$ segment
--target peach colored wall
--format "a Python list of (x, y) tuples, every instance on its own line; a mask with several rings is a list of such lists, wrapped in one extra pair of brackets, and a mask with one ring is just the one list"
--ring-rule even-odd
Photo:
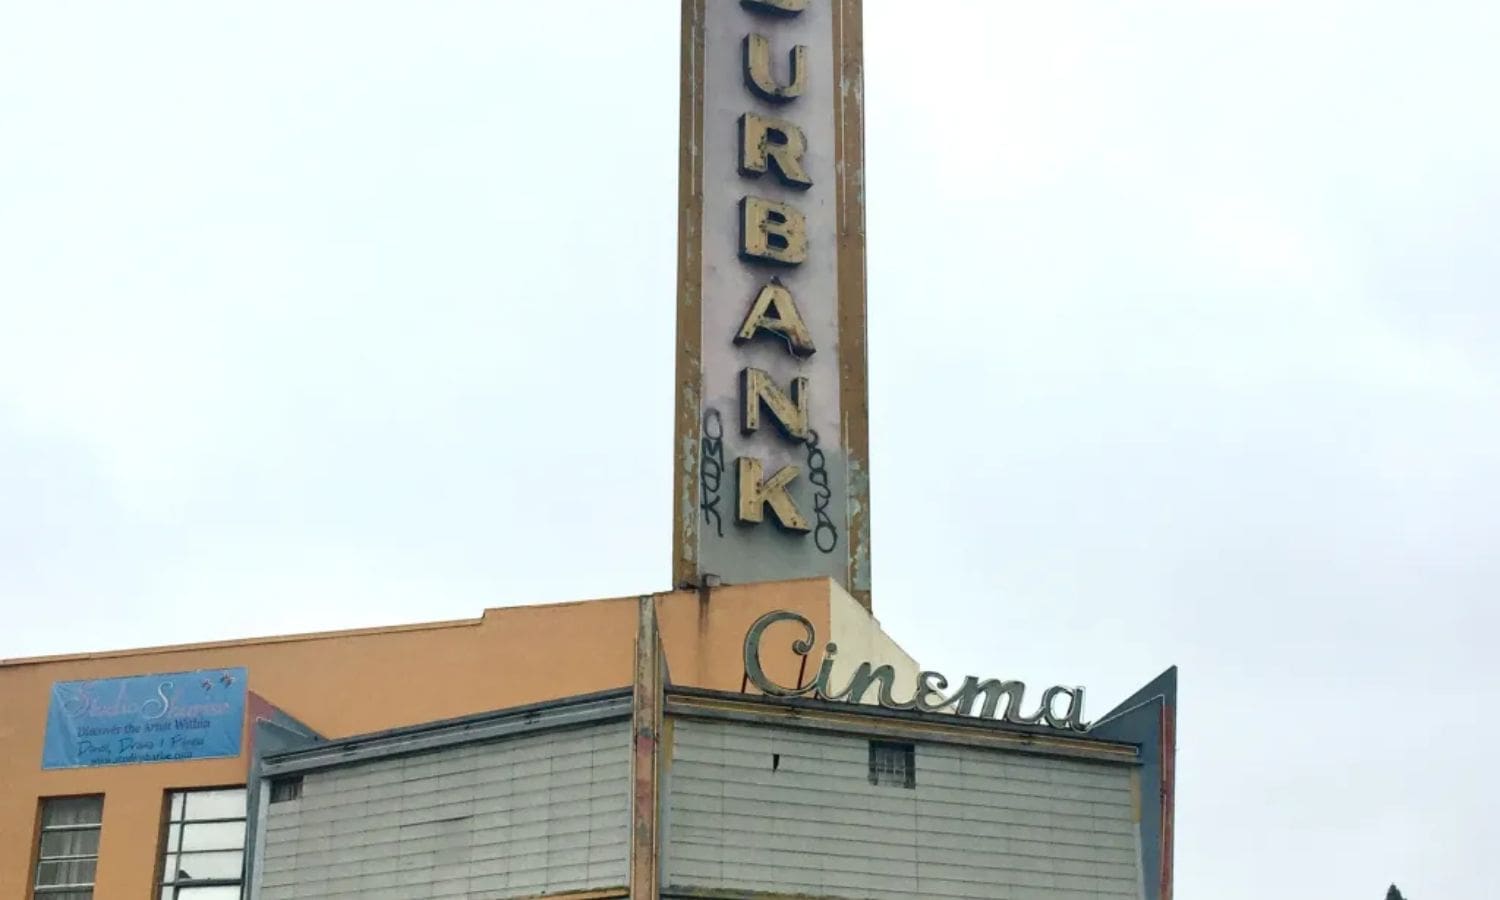
[[(764, 613), (776, 610), (797, 610), (811, 620), (821, 637), (830, 634), (830, 597), (837, 584), (826, 578), (817, 578), (755, 585), (715, 588), (706, 605), (697, 593), (681, 592), (661, 596), (658, 605), (659, 625), (666, 650), (671, 683), (739, 692), (743, 678), (743, 640), (751, 624)], [(763, 660), (767, 673), (788, 685), (797, 682), (799, 658), (789, 652), (773, 653), (771, 648), (790, 646), (790, 639), (782, 645), (768, 636)], [(795, 625), (777, 625), (791, 634)]]
[[(95, 896), (109, 900), (152, 899), (164, 790), (245, 783), (248, 757), (45, 771), (40, 766), (50, 687), (55, 682), (235, 666), (247, 667), (248, 688), (328, 737), (339, 737), (630, 685), (638, 614), (637, 597), (487, 610), (481, 619), (453, 623), (0, 663), (0, 898), (29, 898), (39, 797), (103, 793), (106, 799)], [(706, 602), (694, 591), (657, 595), (659, 622), (673, 683), (732, 690), (741, 688), (743, 635), (755, 618), (772, 609), (793, 609), (812, 619), (821, 634), (829, 634), (829, 581), (809, 580), (714, 589)], [(796, 679), (796, 659), (789, 654), (765, 662), (776, 678)]]

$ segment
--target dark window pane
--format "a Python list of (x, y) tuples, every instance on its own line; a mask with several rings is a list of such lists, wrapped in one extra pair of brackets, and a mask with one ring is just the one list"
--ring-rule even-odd
[(274, 780), (271, 785), (270, 802), (275, 803), (286, 802), (300, 798), (302, 793), (303, 780), (301, 776), (296, 776)]
[(911, 788), (915, 788), (915, 747), (911, 744), (881, 741), (871, 741), (869, 747), (869, 772), (868, 777), (871, 784), (880, 785), (889, 785)]
[(34, 895), (41, 900), (91, 900), (96, 869), (103, 801), (101, 796), (68, 798), (52, 798), (44, 801), (42, 812), (43, 829), (41, 833), (34, 885)]
[(78, 830), (46, 831), (41, 835), (40, 854), (42, 860), (63, 856), (97, 856), (100, 832), (97, 827)]
[(79, 885), (88, 886), (93, 884), (97, 863), (97, 859), (84, 859), (82, 860), (45, 861), (39, 863), (37, 873), (37, 886)]
[(103, 797), (98, 796), (91, 797), (53, 798), (45, 801), (43, 815), (43, 827), (71, 825), (99, 824), (102, 820)]

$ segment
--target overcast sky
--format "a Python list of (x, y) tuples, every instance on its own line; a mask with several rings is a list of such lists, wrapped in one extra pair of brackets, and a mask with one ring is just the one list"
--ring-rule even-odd
[[(922, 663), (945, 671), (1087, 685), (1095, 715), (1174, 662), (1181, 665), (1178, 893), (1185, 900), (1376, 898), (1395, 880), (1415, 900), (1492, 897), (1495, 826), (1500, 536), (1500, 7), (1489, 1), (1194, 0), (1123, 3), (866, 2), (874, 574), (876, 614)], [(0, 657), (478, 615), (482, 607), (632, 594), (669, 586), (679, 6), (677, 2), (0, 3)]]

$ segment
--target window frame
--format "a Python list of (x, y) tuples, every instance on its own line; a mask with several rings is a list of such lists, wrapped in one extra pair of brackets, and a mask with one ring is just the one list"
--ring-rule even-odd
[[(174, 900), (185, 891), (198, 888), (237, 887), (241, 898), (245, 896), (249, 815), (249, 796), (248, 785), (233, 785), (173, 788), (164, 791), (162, 823), (158, 845), (154, 900)], [(183, 856), (238, 852), (240, 856), (240, 868), (237, 876), (176, 879)], [(238, 848), (183, 850), (189, 826), (242, 823), (245, 827), (245, 835)], [(240, 816), (189, 818), (189, 807), (192, 795), (222, 793), (236, 790), (245, 797), (245, 810)], [(174, 871), (168, 871), (168, 860), (175, 860), (178, 865)], [(182, 804), (180, 818), (175, 809), (179, 796)], [(176, 845), (170, 846), (174, 825), (176, 829)]]
[(303, 775), (293, 775), (269, 780), (269, 804), (277, 804), (299, 800), (302, 796), (303, 784)]
[[(105, 796), (101, 793), (93, 794), (65, 795), (40, 798), (38, 809), (36, 850), (33, 855), (33, 864), (29, 897), (39, 900), (62, 894), (86, 893), (92, 898), (97, 882), (97, 867), (99, 856), (99, 842), (102, 837), (102, 830)], [(61, 825), (47, 825), (47, 808), (50, 803), (71, 800), (97, 800), (98, 812), (95, 822)], [(95, 864), (94, 878), (86, 884), (73, 882), (62, 884), (41, 884), (42, 866), (47, 863), (88, 861), (92, 860)], [(44, 856), (47, 835), (51, 834), (93, 832), (98, 834), (92, 853)]]
[[(916, 745), (912, 742), (870, 739), (869, 744), (868, 780), (871, 785), (915, 789), (916, 785)], [(901, 755), (901, 770), (881, 765), (881, 757), (886, 754)]]

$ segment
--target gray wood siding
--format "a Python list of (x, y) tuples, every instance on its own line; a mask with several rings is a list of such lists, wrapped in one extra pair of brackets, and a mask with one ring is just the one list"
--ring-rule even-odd
[[(1123, 767), (940, 744), (916, 744), (916, 786), (870, 785), (868, 739), (723, 722), (678, 719), (668, 780), (664, 878), (667, 888), (748, 891), (885, 900), (979, 898), (1014, 900), (1109, 900), (1139, 897), (1141, 884), (1129, 769)], [(781, 757), (773, 773), (773, 753)]]
[(363, 900), (478, 897), (501, 898), (619, 886), (626, 884), (630, 749), (628, 724), (612, 724), (518, 737), (498, 743), (462, 746), (403, 758), (386, 759), (305, 775), (301, 799), (269, 805), (259, 900), (303, 898), (359, 898)]

